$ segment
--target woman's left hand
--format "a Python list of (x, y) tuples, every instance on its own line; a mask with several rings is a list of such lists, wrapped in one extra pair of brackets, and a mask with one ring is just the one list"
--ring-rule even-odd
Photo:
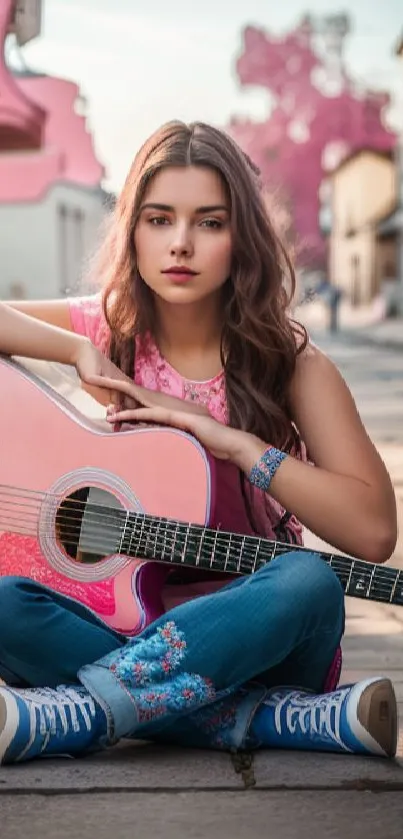
[(110, 378), (106, 372), (101, 375), (93, 375), (85, 379), (88, 383), (100, 389), (105, 389), (106, 393), (115, 395), (115, 403), (109, 406), (110, 411), (114, 406), (116, 411), (131, 410), (142, 407), (147, 408), (163, 408), (188, 413), (209, 416), (209, 412), (206, 406), (198, 403), (189, 401), (158, 391), (153, 391), (137, 384), (122, 374), (118, 378)]
[(174, 410), (164, 407), (143, 407), (134, 409), (114, 411), (111, 407), (107, 412), (107, 420), (111, 423), (155, 423), (160, 425), (171, 426), (192, 434), (214, 456), (220, 459), (236, 462), (240, 453), (247, 443), (248, 438), (254, 437), (246, 432), (229, 427), (219, 422), (210, 416), (192, 413), (181, 410)]

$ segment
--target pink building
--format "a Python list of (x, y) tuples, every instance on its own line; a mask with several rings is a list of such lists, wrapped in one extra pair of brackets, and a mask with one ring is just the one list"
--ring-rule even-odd
[(41, 0), (2, 0), (0, 7), (0, 136), (0, 298), (20, 297), (39, 298), (58, 297), (76, 289), (84, 258), (94, 246), (98, 229), (104, 215), (106, 194), (101, 185), (105, 170), (95, 155), (91, 133), (87, 129), (79, 88), (74, 82), (31, 72), (14, 73), (5, 65), (4, 46), (7, 37), (14, 35), (21, 46), (41, 32)]

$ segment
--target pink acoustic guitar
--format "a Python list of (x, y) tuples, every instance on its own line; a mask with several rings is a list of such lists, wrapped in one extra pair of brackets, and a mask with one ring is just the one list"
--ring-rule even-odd
[[(0, 357), (1, 408), (0, 413), (0, 575), (27, 576), (85, 604), (116, 630), (133, 636), (163, 612), (161, 590), (169, 574), (178, 566), (233, 575), (251, 573), (292, 546), (253, 536), (245, 513), (241, 494), (226, 492), (229, 465), (213, 461), (193, 437), (172, 428), (143, 427), (114, 434), (106, 426), (84, 416), (74, 406), (31, 371), (11, 360)], [(403, 571), (325, 552), (321, 557), (331, 564), (348, 595), (403, 605)], [(229, 504), (239, 524), (239, 534), (225, 530)]]

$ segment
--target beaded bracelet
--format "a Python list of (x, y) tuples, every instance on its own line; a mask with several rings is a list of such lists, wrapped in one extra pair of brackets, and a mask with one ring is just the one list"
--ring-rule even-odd
[(280, 465), (288, 455), (272, 446), (269, 446), (252, 468), (248, 478), (250, 483), (266, 492), (268, 491), (271, 481)]

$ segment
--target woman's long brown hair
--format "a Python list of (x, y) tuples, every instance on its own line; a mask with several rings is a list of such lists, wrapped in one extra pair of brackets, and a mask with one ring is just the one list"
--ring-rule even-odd
[(288, 450), (299, 441), (289, 409), (288, 393), (298, 354), (305, 346), (307, 339), (305, 330), (290, 319), (287, 311), (295, 289), (295, 277), (292, 263), (271, 222), (257, 170), (232, 139), (220, 130), (203, 123), (186, 124), (174, 121), (165, 125), (146, 142), (136, 156), (114, 210), (109, 232), (104, 239), (95, 268), (97, 280), (102, 282), (104, 315), (111, 331), (110, 358), (130, 377), (134, 373), (135, 336), (151, 332), (158, 343), (152, 293), (139, 274), (134, 241), (134, 232), (143, 198), (154, 174), (167, 166), (200, 166), (213, 168), (220, 174), (229, 196), (233, 249), (231, 272), (223, 290), (223, 324), (221, 348), (230, 425), (249, 431), (277, 447)]

